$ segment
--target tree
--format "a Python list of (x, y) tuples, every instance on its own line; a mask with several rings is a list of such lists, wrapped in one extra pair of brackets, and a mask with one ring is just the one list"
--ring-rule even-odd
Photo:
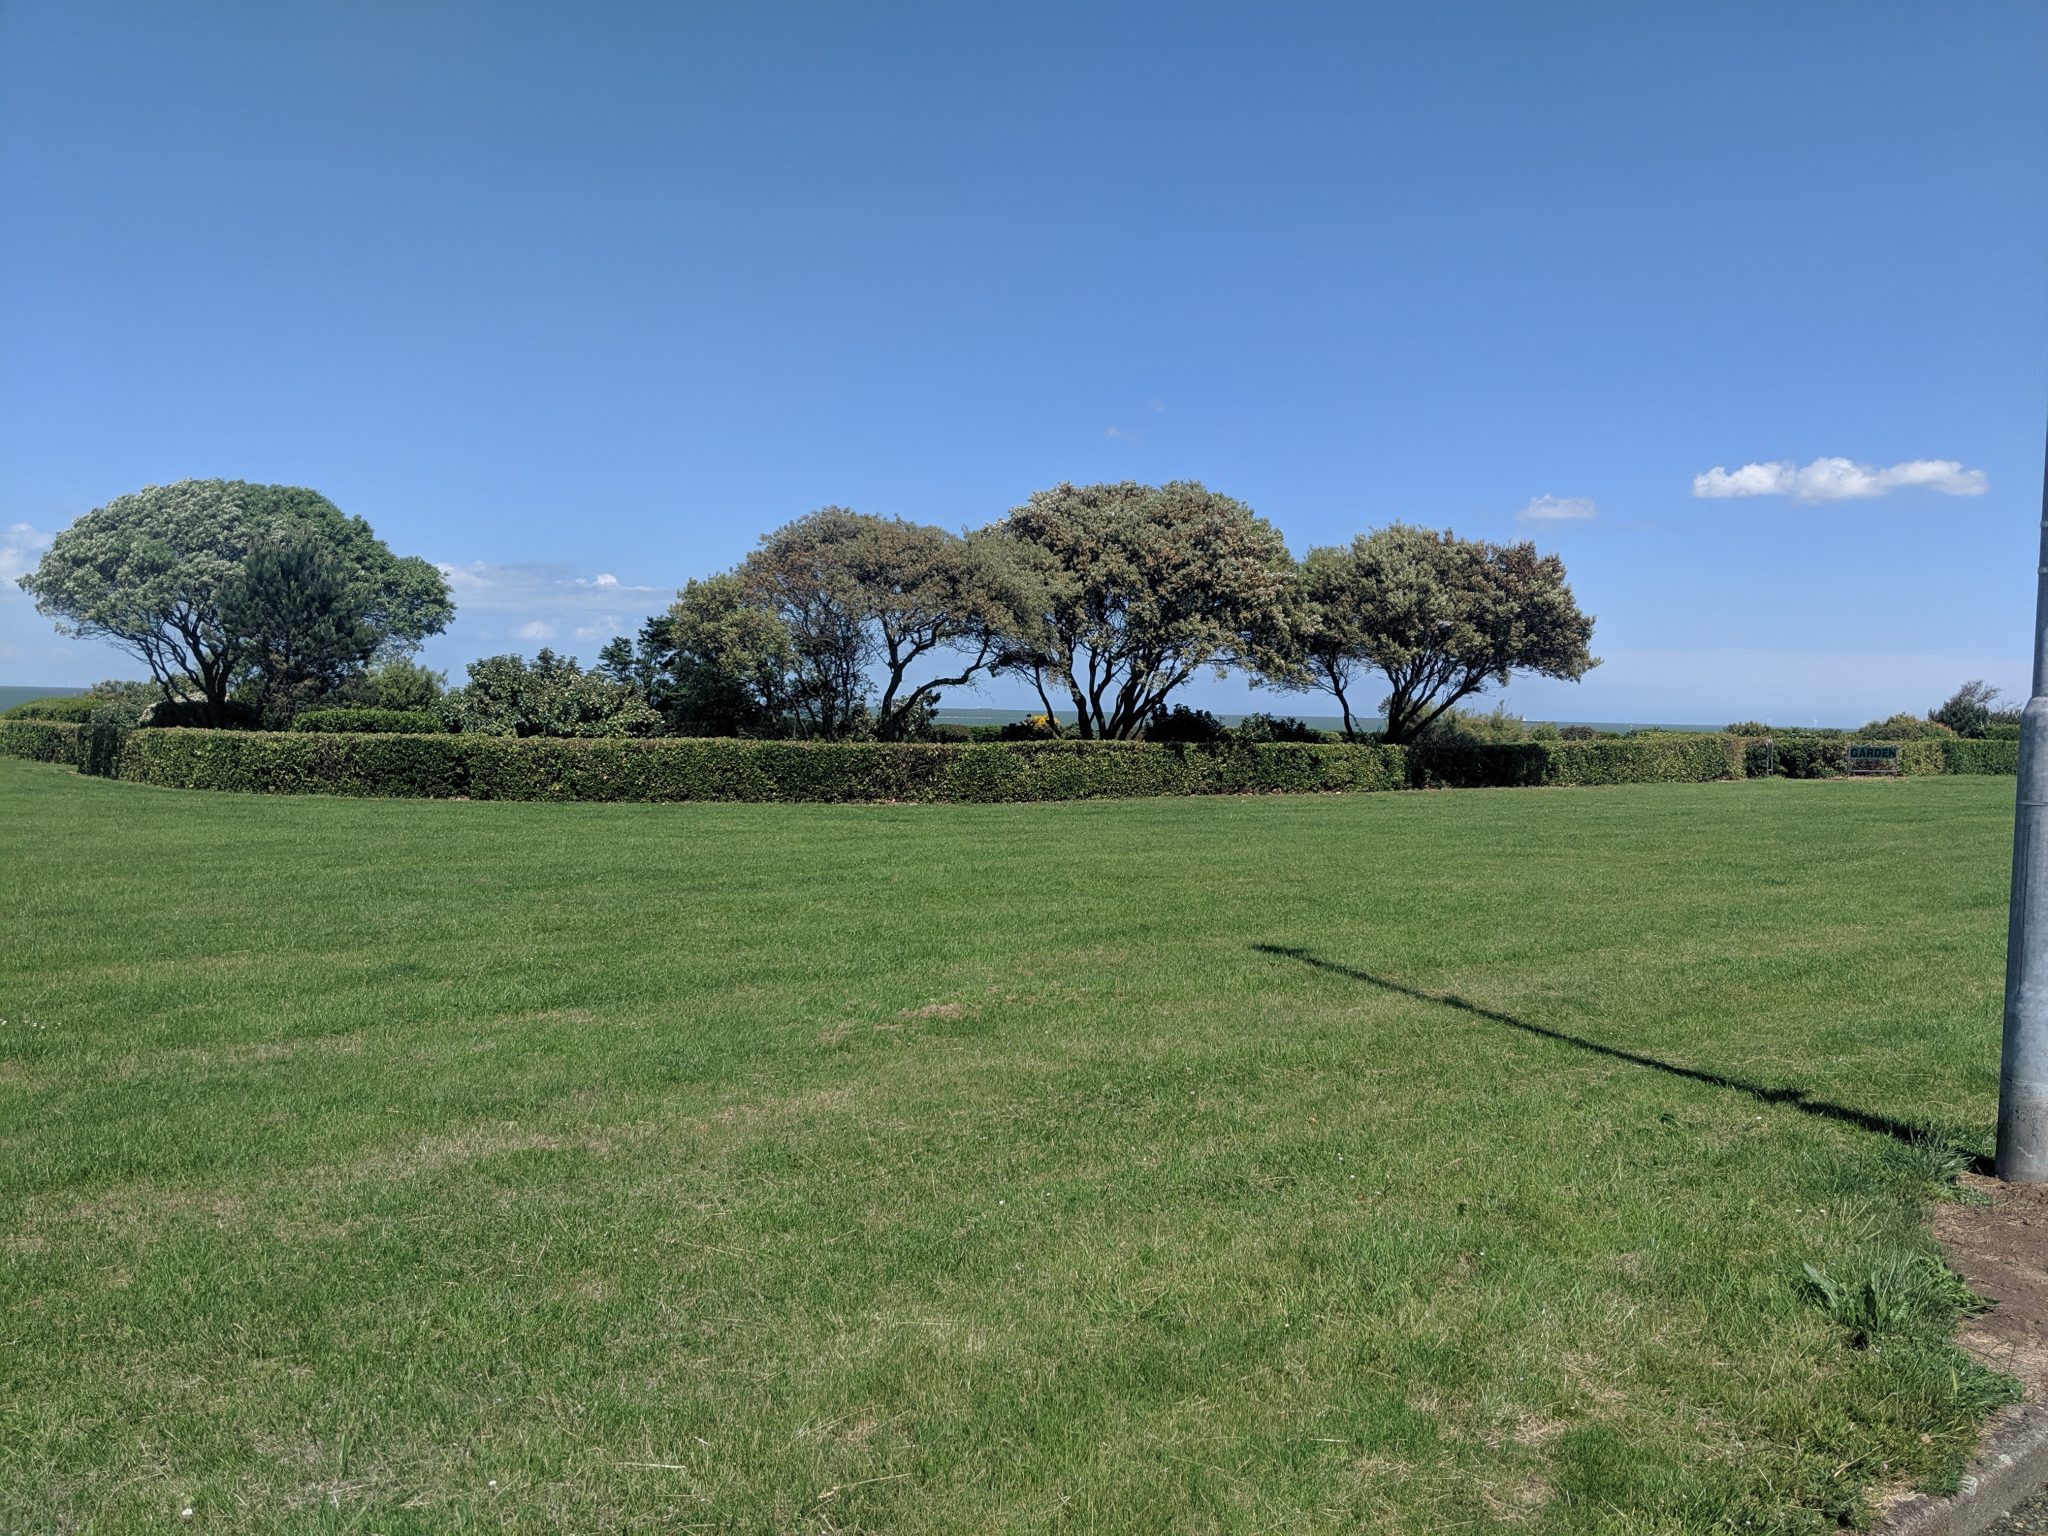
[(1009, 626), (997, 669), (1030, 676), (1050, 718), (1053, 692), (1065, 693), (1084, 738), (1127, 738), (1139, 735), (1175, 691), (1204, 666), (1264, 665), (1282, 633), (1292, 565), (1280, 533), (1242, 503), (1190, 481), (1155, 487), (1125, 482), (1077, 487), (1066, 483), (1036, 494), (987, 530), (990, 538), (1009, 545), (1021, 587), (1016, 618)]
[(665, 612), (645, 619), (636, 637), (616, 636), (601, 649), (594, 670), (607, 677), (635, 688), (647, 703), (665, 716), (672, 716), (676, 702), (673, 684), (673, 670), (675, 659), (674, 618)]
[(441, 702), (442, 715), (452, 729), (467, 733), (504, 736), (593, 737), (647, 736), (659, 733), (660, 718), (631, 687), (582, 668), (576, 660), (543, 648), (531, 662), (511, 653), (470, 662), (466, 686), (450, 692)]
[[(871, 710), (873, 732), (880, 740), (904, 739), (924, 719), (944, 688), (967, 684), (998, 657), (1003, 633), (1014, 626), (1018, 586), (1001, 551), (934, 527), (827, 506), (768, 534), (739, 571), (749, 591), (774, 612), (791, 638), (800, 676), (794, 702), (820, 736), (849, 735), (868, 714), (869, 673), (877, 675), (882, 689)], [(938, 663), (939, 675), (916, 675)]]
[(348, 517), (315, 491), (217, 480), (190, 480), (126, 495), (90, 512), (61, 532), (22, 585), (64, 633), (104, 638), (142, 661), (169, 700), (184, 686), (196, 686), (202, 697), (204, 718), (216, 724), (225, 718), (228, 695), (252, 663), (247, 646), (223, 621), (222, 598), (255, 549), (302, 532), (330, 548), (366, 624), (376, 631), (378, 654), (403, 655), (446, 626), (454, 611), (442, 575), (424, 559), (395, 557), (361, 518)]
[(1395, 523), (1342, 547), (1313, 549), (1303, 563), (1296, 600), (1288, 610), (1294, 633), (1267, 677), (1281, 686), (1320, 689), (1337, 697), (1348, 737), (1357, 734), (1350, 695), (1362, 673), (1379, 672), (1391, 688), (1382, 705), (1388, 742), (1411, 742), (1461, 701), (1490, 683), (1505, 685), (1516, 671), (1575, 680), (1599, 662), (1588, 651), (1594, 621), (1577, 608), (1559, 557), (1539, 555), (1531, 542), (1501, 545)]
[(1927, 717), (1928, 721), (1945, 726), (1959, 736), (1977, 738), (1985, 736), (1994, 716), (1993, 705), (2001, 691), (1981, 680), (1968, 680), (1947, 699), (1929, 711)]
[(775, 736), (787, 734), (794, 696), (799, 686), (797, 653), (793, 640), (778, 616), (753, 596), (739, 574), (729, 572), (688, 583), (666, 616), (664, 667), (667, 682), (665, 711), (673, 730), (689, 734)]
[(382, 638), (366, 616), (366, 592), (350, 580), (334, 547), (316, 532), (302, 527), (257, 546), (221, 588), (221, 630), (247, 659), (253, 703), (267, 725), (281, 726), (306, 703), (336, 688), (346, 678), (362, 671)]

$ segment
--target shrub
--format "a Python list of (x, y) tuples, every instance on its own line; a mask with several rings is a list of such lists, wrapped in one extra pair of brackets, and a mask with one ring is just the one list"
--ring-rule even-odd
[(1524, 743), (1530, 737), (1523, 717), (1508, 714), (1504, 700), (1489, 711), (1470, 710), (1454, 708), (1439, 716), (1429, 727), (1421, 739), (1426, 743), (1444, 746)]
[(1558, 732), (1560, 740), (1569, 741), (1588, 741), (1601, 739), (1607, 734), (1590, 725), (1578, 724), (1560, 726)]
[(582, 669), (574, 657), (561, 657), (544, 647), (531, 662), (512, 654), (483, 658), (468, 664), (468, 684), (445, 695), (439, 707), (449, 729), (467, 733), (515, 737), (638, 737), (659, 734), (664, 721), (634, 686)]
[(1772, 727), (1762, 721), (1750, 720), (1732, 723), (1725, 728), (1725, 734), (1740, 737), (1751, 738), (1768, 737), (1775, 734)]
[(304, 711), (294, 718), (290, 728), (295, 732), (327, 733), (420, 734), (440, 734), (447, 730), (439, 715), (429, 710), (404, 710), (367, 707), (351, 708), (336, 707)]
[(1788, 734), (1775, 737), (1773, 743), (1779, 776), (1797, 779), (1815, 779), (1839, 776), (1847, 772), (1847, 746), (1839, 736), (1828, 737), (1811, 734)]
[(4, 718), (82, 724), (91, 719), (97, 702), (88, 695), (72, 696), (52, 696), (28, 700), (14, 706), (5, 712)]
[(1243, 716), (1236, 725), (1228, 728), (1225, 734), (1230, 741), (1243, 744), (1279, 742), (1310, 743), (1332, 739), (1330, 734), (1309, 726), (1298, 718), (1275, 716), (1261, 711)]
[[(1024, 720), (1010, 722), (994, 727), (977, 728), (976, 740), (1002, 742), (1045, 741), (1061, 739), (1053, 721), (1048, 715), (1041, 713), (1028, 716)], [(982, 736), (981, 731), (989, 732)]]
[[(159, 699), (143, 710), (138, 722), (141, 727), (206, 729), (211, 727), (206, 718), (205, 700), (197, 697), (185, 697), (175, 700)], [(223, 703), (224, 724), (222, 728), (253, 731), (261, 728), (260, 713), (248, 702), (230, 698)]]
[(1148, 742), (1167, 743), (1213, 743), (1224, 739), (1224, 727), (1214, 714), (1206, 710), (1176, 704), (1172, 709), (1154, 717), (1145, 727), (1144, 738)]
[(1903, 742), (1952, 736), (1956, 734), (1949, 726), (1937, 720), (1921, 718), (1910, 714), (1900, 713), (1879, 721), (1869, 722), (1854, 734), (1863, 741)]
[(407, 658), (394, 658), (345, 681), (317, 704), (319, 708), (364, 708), (390, 710), (427, 710), (438, 704), (445, 692), (445, 676)]
[(164, 698), (162, 687), (153, 681), (107, 680), (93, 684), (86, 694), (95, 702), (94, 722), (130, 729), (139, 725), (145, 712)]

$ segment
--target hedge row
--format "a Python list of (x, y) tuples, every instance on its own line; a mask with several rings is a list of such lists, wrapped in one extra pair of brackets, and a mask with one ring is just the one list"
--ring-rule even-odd
[[(1757, 763), (1755, 743), (1729, 736), (1662, 733), (1605, 740), (1417, 748), (1335, 743), (1193, 744), (1065, 741), (958, 744), (776, 742), (728, 739), (567, 739), (365, 733), (137, 730), (0, 719), (0, 754), (75, 764), (87, 772), (174, 788), (393, 797), (520, 800), (845, 802), (868, 801), (996, 802), (1235, 793), (1359, 791), (1407, 788), (1695, 782), (1742, 776)], [(1911, 773), (2014, 773), (2016, 742), (1942, 740), (1903, 743), (1902, 766)]]
[(27, 700), (8, 709), (0, 719), (82, 723), (88, 721), (101, 701), (85, 695), (39, 697)]
[(431, 711), (357, 707), (338, 707), (304, 711), (295, 716), (289, 724), (295, 733), (320, 733), (437, 734), (447, 730), (440, 717)]
[(1601, 785), (1654, 782), (1700, 782), (1743, 776), (1741, 751), (1733, 738), (1716, 735), (1654, 733), (1615, 739), (1435, 747), (1423, 747), (1410, 753), (1413, 780), (1421, 787), (1459, 787), (1555, 785)]
[(1406, 784), (1405, 758), (1399, 748), (1336, 745), (1266, 745), (1222, 748), (1098, 742), (1060, 742), (989, 745), (778, 742), (725, 739), (580, 739), (150, 731), (130, 736), (118, 770), (122, 778), (164, 786), (264, 792), (516, 800), (675, 801), (935, 801), (988, 802), (1228, 793), (1395, 789)]

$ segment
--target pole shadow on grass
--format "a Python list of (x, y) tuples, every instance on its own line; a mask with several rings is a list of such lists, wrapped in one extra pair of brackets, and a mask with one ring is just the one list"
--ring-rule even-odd
[[(1261, 943), (1252, 945), (1254, 950), (1422, 1001), (1459, 1010), (1487, 1021), (1613, 1059), (1707, 1086), (1739, 1092), (1762, 1104), (1787, 1106), (1805, 1113), (1845, 1123), (1913, 1146), (1938, 1139), (1928, 1129), (1813, 1097), (1804, 1088), (1770, 1088), (1751, 1082), (1680, 1065), (1607, 1045), (1482, 1006), (1455, 994), (1432, 992), (1320, 957), (1307, 949)], [(1992, 1174), (1993, 1159), (1953, 1145), (1949, 1149), (1974, 1173)]]

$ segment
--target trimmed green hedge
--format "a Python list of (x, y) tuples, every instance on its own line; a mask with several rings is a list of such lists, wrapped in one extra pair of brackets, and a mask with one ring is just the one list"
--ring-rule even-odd
[(727, 739), (584, 739), (169, 731), (134, 733), (119, 768), (123, 778), (170, 787), (293, 793), (526, 800), (673, 801), (1011, 801), (1223, 793), (1396, 789), (1406, 784), (1404, 754), (1396, 747), (1277, 744), (1220, 748), (1106, 742), (1061, 742), (976, 745), (786, 742)]
[(1925, 744), (1939, 747), (1943, 766), (1937, 770), (1951, 774), (2014, 775), (2018, 772), (2019, 743), (2017, 739), (1977, 739), (1953, 738)]
[(302, 733), (436, 734), (444, 732), (446, 728), (438, 715), (428, 710), (408, 710), (367, 707), (337, 707), (304, 711), (293, 718), (290, 730)]
[[(87, 772), (172, 788), (384, 797), (586, 801), (939, 802), (977, 803), (1208, 794), (1370, 791), (1407, 788), (1694, 782), (1743, 776), (1748, 742), (1732, 736), (1662, 733), (1615, 739), (1415, 748), (1336, 743), (1170, 743), (1061, 741), (905, 744), (758, 741), (727, 738), (516, 738), (473, 735), (122, 729), (0, 719), (0, 754), (77, 765)], [(1909, 773), (2014, 773), (2018, 743), (1951, 739), (1902, 743), (1902, 767)]]
[(10, 708), (0, 719), (76, 723), (88, 722), (101, 701), (85, 695), (49, 696), (27, 700)]
[(11, 712), (0, 720), (0, 754), (37, 761), (66, 763), (76, 765), (79, 761), (81, 727), (75, 724), (50, 722), (29, 718), (18, 718)]
[(1740, 745), (1734, 738), (1714, 735), (1660, 733), (1610, 739), (1414, 748), (1410, 753), (1412, 776), (1419, 788), (1550, 785), (1600, 785), (1653, 782), (1701, 782), (1744, 775)]

